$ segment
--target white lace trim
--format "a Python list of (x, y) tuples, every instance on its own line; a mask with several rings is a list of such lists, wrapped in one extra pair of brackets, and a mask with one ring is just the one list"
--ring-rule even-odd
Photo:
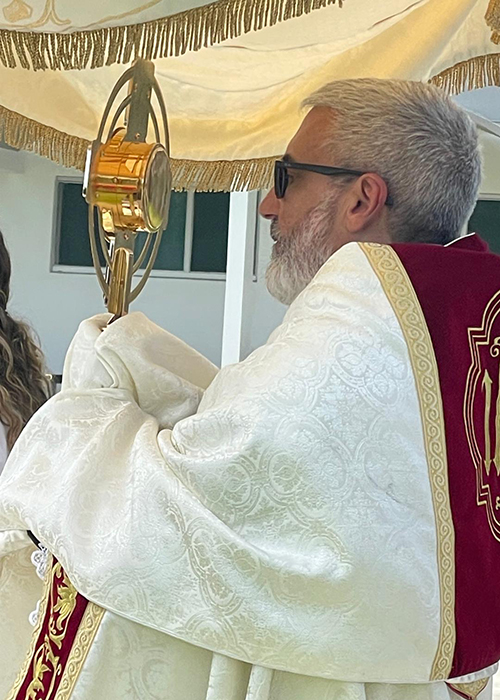
[[(34, 551), (31, 556), (31, 561), (35, 567), (37, 576), (44, 581), (47, 570), (49, 559), (49, 553), (48, 549), (39, 544), (39, 548)], [(41, 601), (39, 600), (34, 611), (31, 612), (28, 617), (29, 622), (33, 627), (36, 626), (38, 620)]]

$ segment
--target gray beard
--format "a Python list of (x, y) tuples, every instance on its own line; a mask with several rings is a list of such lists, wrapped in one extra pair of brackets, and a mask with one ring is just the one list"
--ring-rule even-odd
[(292, 229), (286, 236), (282, 235), (276, 220), (271, 223), (271, 234), (275, 242), (271, 255), (271, 259), (266, 272), (266, 282), (269, 293), (283, 304), (290, 305), (299, 294), (310, 282), (322, 266), (334, 252), (336, 248), (332, 234), (337, 211), (337, 193), (333, 192), (323, 203), (307, 213), (302, 222)]

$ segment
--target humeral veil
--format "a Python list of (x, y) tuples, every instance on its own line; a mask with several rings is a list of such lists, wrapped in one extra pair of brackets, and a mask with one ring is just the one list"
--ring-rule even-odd
[[(0, 481), (0, 698), (11, 700), (149, 700), (448, 700), (451, 685), (465, 698), (475, 698), (495, 671), (500, 652), (500, 262), (474, 234), (445, 247), (420, 244), (348, 244), (332, 256), (293, 304), (267, 343), (242, 362), (219, 371), (205, 358), (136, 312), (106, 327), (103, 315), (82, 324), (70, 348), (64, 369), (63, 390), (35, 415), (17, 442)], [(26, 531), (33, 532), (47, 551), (37, 551)]]

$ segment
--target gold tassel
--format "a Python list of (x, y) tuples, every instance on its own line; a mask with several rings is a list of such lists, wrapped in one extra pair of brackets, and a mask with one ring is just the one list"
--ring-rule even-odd
[(487, 24), (492, 31), (491, 41), (495, 44), (500, 44), (500, 0), (490, 0), (486, 13), (485, 18)]
[(457, 94), (464, 91), (482, 88), (489, 86), (500, 86), (500, 53), (495, 53), (474, 57), (461, 62), (447, 69), (432, 77), (429, 82), (440, 87), (450, 94)]
[[(244, 160), (199, 161), (183, 159), (172, 159), (173, 188), (178, 191), (184, 190), (209, 191), (237, 191), (261, 189), (271, 187), (276, 156)], [(15, 148), (34, 152), (66, 167), (84, 169), (86, 154), (90, 142), (47, 126), (0, 106), (0, 140)]]
[(69, 33), (46, 33), (0, 29), (0, 61), (7, 67), (13, 68), (19, 65), (26, 69), (41, 70), (67, 70), (93, 68), (120, 63), (126, 64), (138, 57), (153, 59), (177, 56), (261, 29), (336, 3), (342, 8), (342, 0), (250, 0), (216, 0), (215, 2), (164, 18), (140, 24)]
[(195, 190), (201, 192), (239, 191), (263, 189), (269, 189), (273, 180), (274, 164), (278, 156), (272, 157), (233, 161), (225, 160), (214, 161), (172, 160), (173, 188), (177, 190)]
[[(278, 156), (242, 160), (199, 161), (183, 159), (172, 159), (173, 184), (174, 190), (221, 191), (236, 191), (266, 189), (272, 186), (274, 163)], [(89, 142), (47, 126), (0, 106), (0, 138), (12, 147), (34, 152), (64, 166), (83, 170)], [(431, 78), (430, 82), (453, 94), (468, 90), (489, 86), (500, 86), (500, 52), (471, 58), (445, 70)]]
[(87, 148), (90, 142), (70, 135), (47, 126), (0, 106), (0, 139), (12, 147), (34, 152), (66, 167), (75, 167), (83, 170), (85, 162)]

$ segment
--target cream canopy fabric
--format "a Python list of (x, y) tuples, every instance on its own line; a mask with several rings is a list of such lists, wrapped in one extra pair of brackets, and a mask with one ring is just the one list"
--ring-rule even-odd
[[(117, 0), (96, 0), (78, 4), (65, 0), (12, 0), (0, 13), (0, 133), (10, 145), (35, 151), (65, 165), (82, 167), (87, 143), (95, 137), (99, 120), (110, 90), (124, 69), (123, 64), (138, 55), (155, 58), (157, 76), (169, 110), (175, 186), (202, 189), (242, 189), (268, 186), (273, 158), (281, 154), (300, 121), (300, 103), (311, 91), (334, 78), (370, 76), (430, 80), (453, 92), (500, 83), (500, 54), (490, 32), (499, 0), (345, 0), (343, 5), (327, 1), (225, 0), (206, 5), (194, 0), (150, 2), (138, 7), (137, 0), (119, 1), (120, 14), (116, 15)], [(54, 69), (38, 70), (44, 63)], [(171, 16), (165, 18), (167, 4)]]

